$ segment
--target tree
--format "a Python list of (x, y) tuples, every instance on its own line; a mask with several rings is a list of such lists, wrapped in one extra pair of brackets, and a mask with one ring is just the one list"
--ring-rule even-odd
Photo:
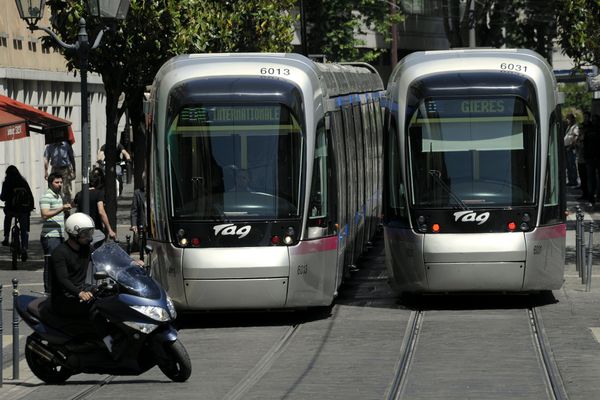
[[(474, 21), (475, 25), (477, 46), (484, 47), (500, 47), (504, 45), (508, 47), (525, 48), (534, 50), (549, 60), (551, 59), (553, 41), (558, 35), (556, 17), (561, 6), (561, 0), (550, 0), (546, 1), (534, 0), (485, 0), (476, 2)], [(450, 42), (450, 47), (468, 47), (469, 15), (469, 1), (462, 8), (458, 0), (445, 0), (446, 3), (444, 7), (446, 31)]]
[(323, 54), (328, 60), (339, 61), (372, 61), (381, 55), (386, 49), (374, 49), (361, 51), (360, 47), (366, 43), (360, 39), (355, 35), (365, 33), (365, 27), (369, 27), (381, 35), (388, 45), (391, 40), (390, 31), (392, 24), (400, 22), (404, 19), (402, 12), (393, 14), (389, 11), (391, 2), (383, 0), (312, 0), (307, 11), (308, 49), (310, 54)]
[[(132, 0), (126, 21), (116, 24), (106, 33), (101, 46), (90, 53), (89, 70), (101, 74), (106, 94), (106, 160), (107, 170), (105, 194), (108, 215), (112, 226), (116, 221), (116, 201), (115, 174), (117, 133), (118, 123), (127, 106), (134, 130), (136, 182), (139, 186), (145, 156), (142, 104), (145, 87), (150, 84), (161, 65), (174, 55), (189, 52), (244, 51), (289, 51), (293, 32), (293, 18), (288, 11), (295, 3), (291, 0), (283, 0), (275, 3), (263, 0), (231, 0), (227, 1), (207, 0)], [(52, 13), (51, 24), (66, 42), (75, 42), (80, 17), (86, 17), (89, 35), (92, 39), (105, 25), (87, 16), (79, 0), (48, 0)], [(76, 69), (78, 65), (77, 54), (65, 52), (69, 69)], [(119, 108), (119, 97), (125, 93), (125, 104)], [(55, 45), (47, 37), (46, 44)]]
[(560, 37), (560, 44), (565, 54), (572, 58), (578, 67), (584, 64), (600, 65), (600, 0), (564, 0), (558, 18)]

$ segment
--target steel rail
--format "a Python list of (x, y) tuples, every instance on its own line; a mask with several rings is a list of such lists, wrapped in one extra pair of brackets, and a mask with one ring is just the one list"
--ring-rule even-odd
[(293, 337), (299, 329), (302, 324), (296, 324), (289, 327), (287, 331), (283, 335), (269, 350), (246, 375), (243, 379), (230, 390), (223, 398), (229, 400), (234, 400), (241, 399), (270, 369), (274, 363), (283, 352)]
[(108, 375), (108, 376), (101, 380), (101, 381), (82, 390), (73, 396), (68, 398), (70, 400), (82, 400), (90, 397), (98, 391), (103, 387), (113, 381), (117, 377), (112, 375)]
[(549, 392), (549, 397), (554, 400), (568, 400), (568, 396), (556, 362), (554, 358), (550, 344), (543, 324), (542, 317), (535, 307), (530, 307), (528, 312), (531, 330), (534, 340), (534, 342), (538, 357), (545, 374), (546, 382)]
[(403, 390), (406, 380), (407, 373), (409, 369), (422, 326), (423, 318), (423, 311), (412, 311), (405, 332), (400, 350), (400, 355), (394, 369), (394, 378), (387, 391), (385, 398), (388, 400), (395, 400), (399, 399)]

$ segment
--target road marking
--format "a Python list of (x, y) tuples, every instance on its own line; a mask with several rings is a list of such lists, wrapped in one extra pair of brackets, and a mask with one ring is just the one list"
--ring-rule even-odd
[(596, 340), (596, 341), (600, 343), (600, 327), (591, 327), (588, 329), (590, 329), (593, 335)]

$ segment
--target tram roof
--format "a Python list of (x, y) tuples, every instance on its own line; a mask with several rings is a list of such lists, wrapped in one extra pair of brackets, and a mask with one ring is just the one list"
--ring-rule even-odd
[[(170, 77), (171, 85), (187, 79), (226, 76), (260, 76), (260, 74), (247, 68), (248, 63), (268, 63), (268, 67), (275, 65), (288, 66), (298, 68), (311, 79), (316, 77), (320, 82), (324, 97), (334, 97), (354, 93), (363, 93), (380, 91), (384, 90), (384, 85), (377, 71), (367, 63), (346, 63), (340, 64), (315, 62), (304, 56), (292, 53), (213, 53), (209, 54), (191, 54), (176, 56), (165, 63), (158, 72), (154, 81), (155, 90), (158, 83), (174, 72), (176, 76)], [(191, 77), (188, 73), (177, 76), (177, 71), (200, 65), (206, 65), (206, 69), (202, 71), (196, 71)], [(278, 76), (278, 78), (294, 80), (292, 76)], [(227, 69), (221, 68), (226, 65)]]

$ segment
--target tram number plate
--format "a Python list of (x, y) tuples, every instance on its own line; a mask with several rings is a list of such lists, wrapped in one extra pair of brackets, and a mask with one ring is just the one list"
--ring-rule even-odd
[(263, 75), (283, 75), (287, 76), (290, 75), (290, 70), (289, 68), (269, 67), (261, 67), (260, 70), (260, 74)]
[(504, 62), (500, 64), (500, 69), (502, 70), (520, 72), (527, 72), (527, 66), (525, 65), (520, 64)]
[(306, 264), (302, 264), (304, 265), (299, 265), (297, 268), (297, 275), (306, 275), (308, 272), (308, 265)]

